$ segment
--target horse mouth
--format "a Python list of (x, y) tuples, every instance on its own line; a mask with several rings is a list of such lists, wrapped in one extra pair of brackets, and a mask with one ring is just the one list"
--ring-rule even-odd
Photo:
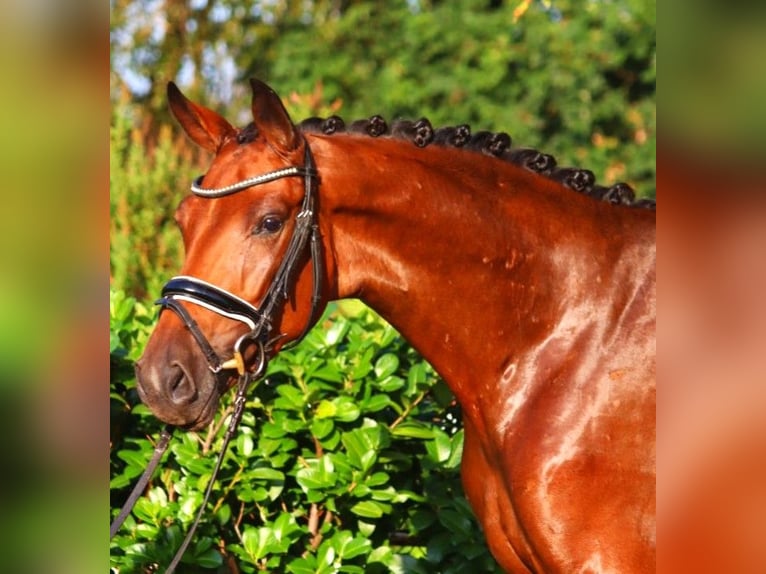
[(210, 393), (205, 401), (202, 405), (198, 414), (192, 422), (177, 426), (186, 431), (199, 431), (209, 426), (220, 406), (220, 400), (224, 393), (236, 385), (238, 378), (234, 376), (223, 375), (219, 373), (213, 376), (215, 380), (211, 387)]
[(185, 431), (199, 431), (209, 426), (212, 420), (213, 420), (218, 409), (220, 395), (217, 390), (213, 390), (210, 394), (197, 415), (191, 422), (180, 425), (177, 426)]

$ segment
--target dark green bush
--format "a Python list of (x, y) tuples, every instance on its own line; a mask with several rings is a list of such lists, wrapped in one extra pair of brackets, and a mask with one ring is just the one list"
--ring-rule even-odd
[[(385, 322), (361, 305), (345, 301), (333, 309), (298, 347), (273, 359), (266, 379), (250, 392), (243, 424), (226, 457), (202, 523), (182, 565), (227, 573), (229, 560), (235, 560), (241, 572), (329, 573), (334, 572), (498, 572), (460, 487), (459, 470), (464, 435), (452, 395), (432, 369)], [(141, 572), (168, 564), (200, 504), (231, 409), (231, 396), (227, 396), (209, 430), (199, 433), (176, 433), (170, 452), (148, 490), (111, 544), (111, 566), (117, 572)], [(133, 299), (113, 290), (111, 295), (112, 421), (111, 483), (113, 517), (153, 452), (152, 440), (161, 425), (136, 398), (132, 367), (151, 327), (152, 313)]]

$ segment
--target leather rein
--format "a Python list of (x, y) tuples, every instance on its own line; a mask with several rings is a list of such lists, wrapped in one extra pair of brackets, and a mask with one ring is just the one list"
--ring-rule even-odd
[[(286, 177), (304, 177), (304, 196), (300, 211), (296, 217), (296, 225), (282, 261), (259, 307), (220, 287), (191, 276), (175, 276), (166, 283), (156, 304), (177, 314), (194, 338), (204, 355), (213, 374), (218, 376), (222, 371), (236, 369), (238, 378), (234, 409), (225, 434), (223, 443), (198, 512), (184, 540), (165, 573), (173, 573), (190, 542), (200, 521), (229, 443), (235, 433), (244, 411), (247, 390), (252, 382), (261, 380), (265, 374), (273, 344), (285, 335), (272, 336), (272, 321), (277, 311), (287, 298), (297, 269), (308, 244), (312, 266), (313, 288), (310, 317), (302, 333), (289, 346), (297, 344), (306, 334), (317, 318), (321, 300), (322, 274), (322, 247), (316, 212), (318, 175), (309, 144), (305, 141), (304, 166), (293, 166), (273, 171), (220, 188), (202, 188), (203, 175), (192, 182), (191, 191), (196, 195), (208, 198), (218, 198)], [(250, 330), (237, 339), (233, 347), (233, 357), (227, 360), (222, 360), (181, 302), (197, 305), (230, 319), (244, 323)], [(162, 430), (151, 460), (118, 515), (110, 526), (110, 540), (116, 534), (148, 483), (169, 444), (174, 428), (167, 424)], [(247, 365), (245, 351), (254, 346), (256, 362), (252, 365)]]

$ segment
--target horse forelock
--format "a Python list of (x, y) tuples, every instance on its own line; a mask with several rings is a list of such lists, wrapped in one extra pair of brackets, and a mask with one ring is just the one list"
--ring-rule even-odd
[(237, 136), (237, 143), (242, 144), (249, 143), (257, 139), (259, 132), (255, 124), (251, 123), (246, 126), (238, 131)]
[(298, 127), (302, 133), (317, 133), (327, 135), (346, 133), (366, 135), (373, 138), (386, 137), (407, 141), (418, 147), (433, 145), (461, 149), (468, 153), (480, 153), (518, 166), (558, 182), (575, 191), (606, 203), (652, 209), (656, 208), (655, 200), (644, 198), (636, 200), (634, 190), (629, 184), (622, 182), (607, 186), (597, 184), (594, 174), (588, 169), (573, 167), (557, 167), (556, 159), (552, 155), (541, 152), (533, 148), (512, 148), (512, 137), (504, 132), (480, 131), (473, 133), (467, 124), (434, 128), (426, 117), (415, 121), (399, 119), (389, 124), (381, 115), (374, 115), (369, 118), (355, 120), (348, 124), (336, 114), (327, 118), (314, 117), (308, 118), (299, 123)]

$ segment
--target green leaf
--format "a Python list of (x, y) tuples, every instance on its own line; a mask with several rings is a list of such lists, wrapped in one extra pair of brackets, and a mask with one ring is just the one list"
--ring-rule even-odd
[(195, 562), (201, 567), (211, 569), (219, 567), (223, 564), (223, 558), (221, 554), (218, 550), (212, 548), (201, 554), (195, 554), (194, 557)]
[(117, 333), (110, 331), (110, 354), (113, 354), (117, 349), (121, 347), (121, 342)]
[(335, 549), (332, 544), (332, 540), (325, 540), (320, 546), (316, 555), (317, 562), (319, 566), (319, 571), (326, 571), (326, 567), (332, 565), (335, 559), (336, 553)]
[(158, 515), (158, 506), (146, 498), (141, 498), (137, 500), (132, 511), (134, 515), (141, 520), (148, 523), (155, 523)]
[(337, 398), (333, 402), (335, 403), (337, 410), (335, 418), (343, 422), (352, 422), (359, 418), (361, 411), (354, 401), (350, 397), (342, 396)]
[(340, 442), (341, 438), (341, 433), (335, 428), (329, 435), (320, 439), (320, 442), (323, 447), (328, 450), (335, 450)]
[(388, 546), (381, 546), (372, 550), (367, 559), (368, 564), (371, 563), (380, 563), (386, 566), (391, 566), (392, 560), (394, 556), (392, 549)]
[(374, 369), (376, 375), (379, 379), (383, 379), (393, 374), (399, 368), (399, 360), (398, 356), (392, 353), (387, 353), (383, 355), (376, 361)]
[(299, 558), (287, 564), (287, 571), (296, 574), (315, 574), (317, 567), (315, 559), (311, 554), (305, 558)]
[(337, 481), (337, 474), (334, 470), (333, 464), (329, 456), (325, 456), (318, 460), (310, 461), (309, 467), (300, 469), (296, 474), (296, 480), (305, 491), (318, 490), (334, 487)]
[(444, 462), (444, 467), (450, 469), (456, 469), (460, 466), (462, 459), (464, 440), (464, 430), (462, 429), (451, 438), (451, 450), (449, 458)]
[(426, 449), (432, 459), (440, 463), (444, 462), (449, 458), (452, 451), (452, 445), (450, 437), (445, 433), (439, 429), (434, 427), (432, 430), (433, 436), (433, 440), (426, 443)]
[(296, 480), (303, 489), (305, 491), (317, 490), (327, 488), (334, 485), (334, 481), (332, 482), (328, 481), (326, 476), (318, 470), (314, 468), (306, 468), (296, 472)]
[(148, 493), (149, 499), (152, 502), (160, 506), (164, 506), (168, 504), (168, 499), (167, 494), (164, 489), (159, 487), (155, 487), (150, 489)]
[(376, 528), (376, 522), (367, 522), (360, 520), (356, 522), (360, 533), (363, 537), (369, 538), (373, 534)]
[(438, 514), (438, 521), (448, 529), (453, 532), (464, 536), (469, 535), (472, 528), (471, 520), (464, 514), (450, 509), (443, 509)]
[(407, 381), (412, 392), (416, 391), (417, 387), (423, 385), (428, 379), (428, 365), (424, 362), (420, 362), (415, 364), (409, 369)]
[(368, 347), (361, 356), (357, 355), (354, 362), (349, 376), (355, 381), (359, 380), (367, 376), (373, 370), (372, 362), (372, 358), (374, 354), (374, 349)]
[(344, 433), (341, 439), (347, 451), (351, 464), (364, 471), (368, 470), (377, 457), (377, 450), (380, 444), (380, 430), (377, 426), (368, 428), (358, 429)]
[(377, 394), (371, 396), (368, 400), (363, 403), (362, 409), (367, 412), (377, 412), (387, 407), (391, 404), (391, 400), (389, 396), (384, 394)]
[(129, 465), (141, 468), (145, 467), (149, 459), (140, 451), (123, 449), (117, 452), (117, 456), (124, 461)]
[(275, 469), (264, 467), (257, 467), (247, 471), (248, 478), (256, 480), (279, 481), (284, 481), (285, 477), (284, 473)]
[(359, 516), (366, 518), (379, 518), (390, 511), (390, 505), (370, 500), (366, 500), (358, 503), (351, 507), (351, 512)]
[(311, 424), (311, 431), (312, 435), (318, 439), (322, 439), (326, 437), (332, 432), (335, 427), (334, 422), (329, 419), (319, 419), (315, 418)]
[(237, 439), (237, 449), (242, 456), (248, 457), (252, 454), (253, 450), (254, 442), (252, 436), (248, 434), (240, 433)]
[(227, 524), (231, 517), (231, 508), (229, 504), (225, 503), (221, 505), (216, 513), (216, 517), (219, 523), (223, 525)]
[(332, 541), (340, 559), (349, 559), (358, 556), (367, 552), (371, 546), (371, 542), (367, 538), (360, 536), (354, 538), (350, 532), (344, 531), (333, 537)]
[(199, 490), (195, 490), (187, 493), (182, 499), (179, 509), (179, 514), (183, 520), (192, 520), (203, 499), (203, 493)]
[(280, 396), (281, 397), (275, 400), (275, 405), (286, 410), (302, 411), (305, 406), (307, 400), (302, 391), (297, 388), (287, 384), (282, 384), (277, 387), (277, 391)]
[(349, 330), (351, 323), (341, 316), (336, 316), (336, 317), (332, 324), (325, 331), (325, 341), (327, 345), (332, 346), (336, 345), (345, 335)]
[(369, 487), (379, 486), (387, 483), (390, 479), (390, 475), (385, 472), (376, 472), (366, 477), (365, 484)]
[(315, 418), (320, 419), (328, 418), (333, 417), (337, 414), (338, 410), (337, 406), (332, 402), (328, 400), (322, 400), (317, 407), (315, 411)]
[(434, 435), (433, 429), (419, 422), (413, 421), (405, 421), (390, 430), (393, 436), (410, 438), (425, 439), (431, 439)]
[(429, 509), (422, 509), (413, 513), (411, 518), (412, 526), (415, 531), (420, 531), (424, 530), (433, 524), (436, 520), (435, 514)]
[(301, 530), (301, 527), (297, 523), (295, 517), (291, 514), (283, 511), (274, 522), (272, 527), (274, 535), (277, 541), (281, 542), (283, 541), (287, 541), (293, 533)]
[[(258, 446), (259, 450), (261, 456), (268, 458), (274, 453), (282, 446), (286, 443), (278, 438), (269, 438), (263, 435), (259, 438)], [(284, 436), (281, 430), (280, 429), (281, 436)]]
[(402, 378), (397, 376), (391, 375), (380, 380), (376, 383), (378, 388), (382, 391), (386, 393), (392, 393), (400, 389), (405, 386), (405, 382)]
[(246, 526), (242, 534), (242, 542), (246, 550), (253, 560), (258, 560), (264, 557), (270, 549), (268, 548), (276, 542), (276, 541), (270, 528), (264, 526), (257, 528)]

